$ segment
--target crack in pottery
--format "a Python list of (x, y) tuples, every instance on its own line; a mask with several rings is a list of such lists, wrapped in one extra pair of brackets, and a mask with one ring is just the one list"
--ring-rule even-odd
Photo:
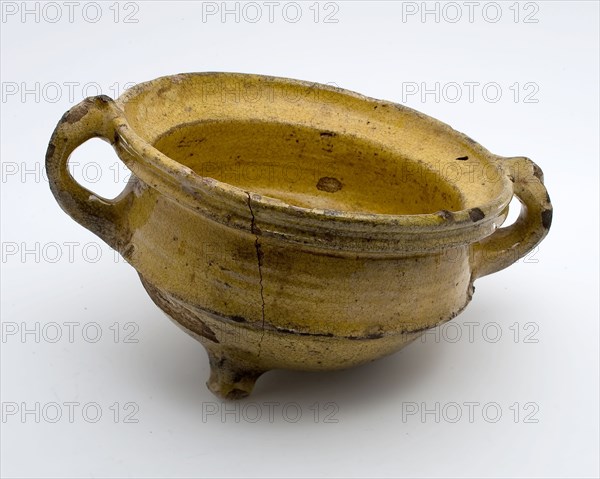
[(251, 197), (250, 193), (246, 191), (248, 198), (248, 205), (251, 216), (251, 231), (255, 236), (255, 242), (254, 242), (257, 258), (259, 278), (261, 305), (262, 329), (262, 333), (259, 341), (257, 357), (260, 358), (264, 336), (265, 324), (265, 307), (264, 290), (262, 268), (262, 264), (264, 256), (261, 247), (258, 234), (260, 230), (256, 225), (256, 220), (251, 203)]

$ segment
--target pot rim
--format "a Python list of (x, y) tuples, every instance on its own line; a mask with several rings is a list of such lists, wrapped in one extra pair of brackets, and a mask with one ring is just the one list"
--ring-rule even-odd
[[(154, 88), (161, 83), (179, 84), (194, 77), (209, 77), (235, 79), (246, 81), (266, 81), (303, 88), (317, 89), (342, 95), (375, 105), (391, 106), (426, 121), (431, 128), (464, 142), (482, 159), (498, 167), (502, 190), (496, 197), (479, 206), (453, 211), (442, 210), (434, 213), (408, 214), (382, 214), (302, 207), (290, 204), (276, 198), (258, 194), (218, 180), (200, 175), (181, 163), (165, 155), (128, 125), (125, 114), (117, 129), (126, 149), (135, 160), (126, 162), (137, 176), (145, 182), (143, 167), (150, 168), (155, 178), (161, 178), (162, 182), (151, 185), (163, 193), (225, 224), (256, 233), (255, 223), (260, 222), (259, 234), (317, 246), (333, 246), (336, 242), (340, 248), (364, 251), (366, 245), (356, 246), (357, 242), (368, 241), (367, 249), (375, 251), (404, 248), (407, 241), (415, 241), (412, 250), (439, 249), (443, 246), (477, 241), (490, 234), (501, 225), (513, 193), (510, 178), (503, 170), (501, 162), (503, 157), (495, 155), (463, 133), (436, 119), (403, 105), (366, 96), (353, 91), (326, 84), (266, 75), (226, 72), (198, 72), (164, 76), (135, 85), (123, 93), (115, 102), (124, 113), (127, 104), (135, 101), (137, 96)], [(245, 220), (237, 223), (222, 218), (227, 211), (239, 213)], [(343, 246), (336, 238), (345, 237)]]

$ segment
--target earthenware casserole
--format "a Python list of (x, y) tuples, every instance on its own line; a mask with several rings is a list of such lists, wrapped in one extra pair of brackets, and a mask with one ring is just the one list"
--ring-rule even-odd
[[(63, 210), (114, 248), (137, 270), (144, 286), (156, 304), (207, 349), (212, 370), (207, 386), (218, 395), (235, 399), (249, 394), (259, 374), (274, 368), (321, 370), (351, 367), (393, 353), (424, 332), (456, 316), (471, 301), (474, 280), (507, 267), (536, 246), (548, 233), (553, 213), (540, 168), (525, 157), (500, 158), (447, 125), (411, 109), (330, 86), (273, 77), (225, 73), (195, 73), (165, 77), (133, 87), (116, 101), (104, 96), (88, 98), (68, 111), (57, 125), (45, 158), (51, 189)], [(78, 184), (68, 171), (68, 158), (75, 148), (94, 136), (110, 142), (133, 176), (125, 190), (115, 200), (104, 199)], [(523, 203), (516, 223), (502, 228), (513, 194)]]

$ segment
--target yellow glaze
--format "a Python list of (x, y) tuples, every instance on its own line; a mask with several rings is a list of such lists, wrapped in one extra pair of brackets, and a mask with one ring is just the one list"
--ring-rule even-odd
[[(212, 372), (207, 386), (219, 396), (233, 399), (249, 395), (259, 374), (274, 368), (322, 370), (353, 366), (393, 353), (428, 329), (454, 318), (471, 300), (474, 279), (505, 268), (536, 246), (548, 233), (553, 213), (540, 168), (526, 157), (498, 158), (468, 137), (434, 119), (406, 107), (324, 85), (280, 78), (228, 73), (192, 73), (161, 78), (133, 87), (117, 100), (102, 96), (87, 99), (64, 114), (50, 141), (45, 161), (52, 191), (63, 210), (114, 248), (135, 268), (153, 301), (208, 350)], [(109, 141), (133, 175), (126, 189), (114, 200), (103, 199), (75, 182), (66, 166), (72, 150), (93, 136)], [(514, 194), (524, 205), (515, 224), (501, 228)]]

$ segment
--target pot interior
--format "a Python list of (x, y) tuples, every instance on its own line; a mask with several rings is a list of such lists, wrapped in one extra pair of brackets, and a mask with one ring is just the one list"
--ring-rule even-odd
[(456, 186), (447, 181), (439, 172), (385, 149), (379, 144), (348, 134), (281, 122), (254, 120), (205, 120), (177, 126), (159, 136), (152, 144), (162, 153), (188, 167), (200, 175), (233, 185), (247, 191), (275, 198), (294, 206), (352, 212), (403, 215), (434, 213), (441, 210), (457, 211), (464, 207), (463, 200)]

